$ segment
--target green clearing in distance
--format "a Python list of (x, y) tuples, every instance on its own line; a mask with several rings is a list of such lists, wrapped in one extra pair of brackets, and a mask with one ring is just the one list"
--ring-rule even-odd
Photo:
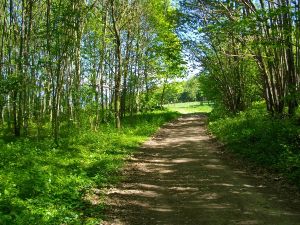
[(176, 111), (182, 114), (197, 113), (210, 113), (212, 110), (212, 106), (205, 103), (201, 104), (200, 102), (188, 102), (184, 103), (175, 103), (164, 105), (165, 107), (171, 111)]

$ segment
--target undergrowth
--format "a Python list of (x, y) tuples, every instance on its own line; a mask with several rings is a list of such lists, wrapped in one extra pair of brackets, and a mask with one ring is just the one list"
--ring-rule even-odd
[(218, 119), (218, 113), (212, 111), (212, 115), (210, 119), (209, 128), (212, 133), (226, 145), (226, 149), (230, 150), (256, 165), (270, 169), (275, 172), (282, 174), (285, 177), (292, 183), (300, 187), (300, 123), (299, 114), (293, 118), (273, 118), (266, 112), (264, 104), (259, 104), (255, 105), (250, 109), (234, 117), (222, 117)]
[(50, 139), (45, 139), (38, 141), (32, 138), (26, 138), (10, 141), (0, 140), (0, 224), (5, 225), (18, 224), (16, 225), (51, 224), (99, 224), (103, 215), (104, 206), (100, 195), (95, 198), (97, 204), (90, 199), (89, 194), (93, 190), (115, 183), (118, 179), (118, 171), (121, 167), (124, 160), (144, 141), (164, 123), (177, 117), (178, 113), (168, 112), (154, 112), (147, 114), (142, 114), (124, 118), (123, 127), (119, 132), (114, 128), (112, 124), (104, 125), (96, 132), (83, 129), (66, 138), (60, 139), (60, 147), (56, 147)]

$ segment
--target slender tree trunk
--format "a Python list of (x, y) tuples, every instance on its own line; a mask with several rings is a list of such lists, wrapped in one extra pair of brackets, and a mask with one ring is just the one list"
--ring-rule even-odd
[(169, 79), (165, 78), (163, 84), (163, 88), (160, 101), (160, 107), (163, 108), (164, 103), (165, 93), (167, 82), (167, 80)]
[(115, 12), (115, 6), (113, 0), (111, 0), (111, 12), (113, 27), (115, 38), (115, 52), (116, 66), (115, 77), (114, 82), (115, 80), (114, 95), (114, 102), (115, 118), (115, 122), (116, 128), (120, 129), (121, 127), (120, 112), (120, 90), (121, 86), (122, 70), (122, 59), (121, 40), (120, 31), (117, 24)]

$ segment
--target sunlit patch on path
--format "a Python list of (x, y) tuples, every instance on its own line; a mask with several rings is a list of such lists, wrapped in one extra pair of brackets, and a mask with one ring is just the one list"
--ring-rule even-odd
[(165, 126), (150, 140), (143, 145), (138, 153), (128, 161), (128, 165), (124, 173), (125, 179), (118, 187), (107, 190), (107, 221), (102, 224), (138, 225), (155, 224), (174, 225), (178, 224), (201, 225), (223, 225), (227, 224), (248, 225), (268, 224), (273, 225), (300, 225), (300, 202), (296, 199), (291, 199), (277, 191), (272, 187), (262, 183), (263, 181), (249, 175), (239, 169), (233, 168), (218, 156), (218, 144), (206, 134), (205, 125), (205, 115), (186, 115), (176, 121)]

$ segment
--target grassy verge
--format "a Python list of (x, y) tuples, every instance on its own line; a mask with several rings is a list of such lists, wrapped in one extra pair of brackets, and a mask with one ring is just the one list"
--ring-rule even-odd
[[(253, 164), (270, 169), (273, 171), (281, 174), (293, 183), (300, 187), (300, 123), (299, 116), (294, 118), (276, 119), (270, 117), (267, 113), (263, 104), (256, 104), (253, 108), (234, 117), (215, 119), (209, 123), (209, 130), (219, 139), (226, 144), (226, 149), (232, 151)], [(212, 116), (211, 118), (216, 118), (216, 116)]]
[(88, 197), (90, 190), (112, 184), (118, 180), (118, 172), (125, 158), (129, 155), (164, 123), (177, 117), (178, 113), (170, 112), (154, 112), (148, 114), (138, 115), (124, 120), (124, 128), (119, 132), (111, 125), (103, 126), (98, 132), (80, 131), (75, 135), (63, 140), (61, 145), (58, 149), (49, 139), (37, 142), (27, 139), (21, 139), (11, 142), (6, 142), (0, 138), (0, 224), (17, 224), (28, 225), (37, 224), (41, 225), (48, 224), (100, 224), (104, 205), (99, 199), (96, 204)]
[(185, 103), (180, 103), (168, 104), (164, 106), (171, 111), (180, 112), (178, 113), (185, 114), (194, 113), (198, 113), (202, 112), (203, 113), (207, 113), (211, 112), (212, 108), (212, 106), (205, 103), (201, 104), (200, 102), (189, 102)]

